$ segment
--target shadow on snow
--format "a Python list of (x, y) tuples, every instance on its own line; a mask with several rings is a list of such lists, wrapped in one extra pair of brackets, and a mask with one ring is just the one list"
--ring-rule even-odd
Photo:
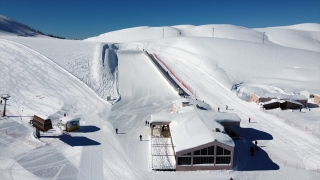
[(82, 136), (76, 136), (64, 135), (62, 136), (61, 136), (60, 140), (67, 144), (71, 146), (90, 146), (99, 145), (102, 144), (98, 142), (90, 139), (86, 137)]
[(66, 134), (62, 134), (64, 135), (56, 136), (51, 136), (41, 135), (41, 138), (58, 138), (63, 142), (71, 146), (90, 146), (98, 145), (102, 144), (98, 142), (90, 139), (86, 137), (82, 136), (73, 136)]
[[(71, 136), (70, 134), (79, 133), (83, 132), (84, 133), (91, 132), (95, 132), (100, 130), (101, 129), (95, 126), (81, 126), (79, 130), (73, 131), (68, 134), (63, 134), (58, 136), (42, 135), (41, 134), (41, 138), (58, 138), (65, 143), (71, 146), (90, 146), (99, 145), (102, 144), (98, 142), (90, 139), (84, 136)], [(47, 134), (48, 133), (53, 133), (49, 131), (45, 133)]]
[(95, 126), (89, 125), (87, 126), (79, 126), (81, 127), (77, 130), (73, 131), (74, 132), (79, 132), (82, 133), (80, 132), (86, 133), (95, 132), (100, 130), (100, 128)]
[[(243, 128), (242, 127), (241, 132), (242, 137), (238, 140), (235, 141), (234, 160), (234, 170), (242, 171), (246, 171), (269, 170), (278, 170), (280, 169), (278, 165), (272, 161), (267, 153), (264, 149), (264, 146), (259, 147), (259, 140), (272, 140), (273, 138), (271, 134), (258, 130), (251, 128)], [(254, 156), (251, 156), (250, 149), (250, 148), (255, 146), (253, 143), (254, 139), (258, 141), (258, 150), (254, 149)]]

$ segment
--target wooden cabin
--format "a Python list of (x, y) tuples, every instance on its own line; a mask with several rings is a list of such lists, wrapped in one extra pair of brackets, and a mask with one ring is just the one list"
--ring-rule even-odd
[(35, 127), (41, 131), (46, 132), (44, 131), (49, 131), (47, 130), (54, 128), (52, 127), (52, 123), (51, 121), (47, 116), (39, 115), (34, 115), (32, 119), (31, 121), (30, 119), (30, 124), (31, 124)]

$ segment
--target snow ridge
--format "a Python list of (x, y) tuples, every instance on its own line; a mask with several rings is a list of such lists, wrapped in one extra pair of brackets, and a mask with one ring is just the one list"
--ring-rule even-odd
[(43, 33), (28, 26), (6, 17), (2, 15), (0, 15), (0, 33), (10, 35), (10, 34), (14, 35), (23, 36), (35, 36)]

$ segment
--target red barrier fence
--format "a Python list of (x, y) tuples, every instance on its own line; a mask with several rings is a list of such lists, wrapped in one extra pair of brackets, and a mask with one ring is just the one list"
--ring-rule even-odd
[(162, 61), (154, 52), (154, 55), (159, 62), (161, 62), (162, 65), (175, 77), (175, 80), (176, 78), (178, 82), (192, 94), (195, 95), (193, 89), (183, 81), (177, 76), (175, 74), (170, 67), (166, 65), (167, 64), (163, 62), (165, 61)]

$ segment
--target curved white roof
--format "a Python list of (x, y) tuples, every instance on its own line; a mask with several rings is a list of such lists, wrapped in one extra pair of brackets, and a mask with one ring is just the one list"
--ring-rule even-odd
[[(234, 143), (232, 139), (228, 135), (224, 133), (224, 127), (219, 123), (224, 122), (239, 122), (240, 124), (241, 119), (237, 115), (233, 113), (224, 113), (208, 111), (192, 111), (194, 112), (178, 113), (160, 113), (151, 115), (150, 123), (164, 123), (169, 124), (171, 131), (171, 135), (173, 143), (175, 147), (175, 151), (177, 152), (192, 148), (215, 141), (217, 141), (232, 147), (234, 147)], [(219, 128), (221, 132), (215, 132), (216, 128)]]
[[(232, 147), (234, 147), (234, 143), (232, 139), (228, 135), (224, 133), (224, 129), (222, 125), (213, 120), (214, 121), (210, 121), (202, 116), (202, 117), (195, 113), (184, 113), (180, 115), (184, 116), (179, 118), (174, 118), (172, 123), (170, 123), (171, 135), (173, 143), (175, 147), (175, 151), (178, 152), (189, 149), (209, 143), (215, 141), (217, 141)], [(219, 128), (221, 132), (215, 132), (215, 128)]]

